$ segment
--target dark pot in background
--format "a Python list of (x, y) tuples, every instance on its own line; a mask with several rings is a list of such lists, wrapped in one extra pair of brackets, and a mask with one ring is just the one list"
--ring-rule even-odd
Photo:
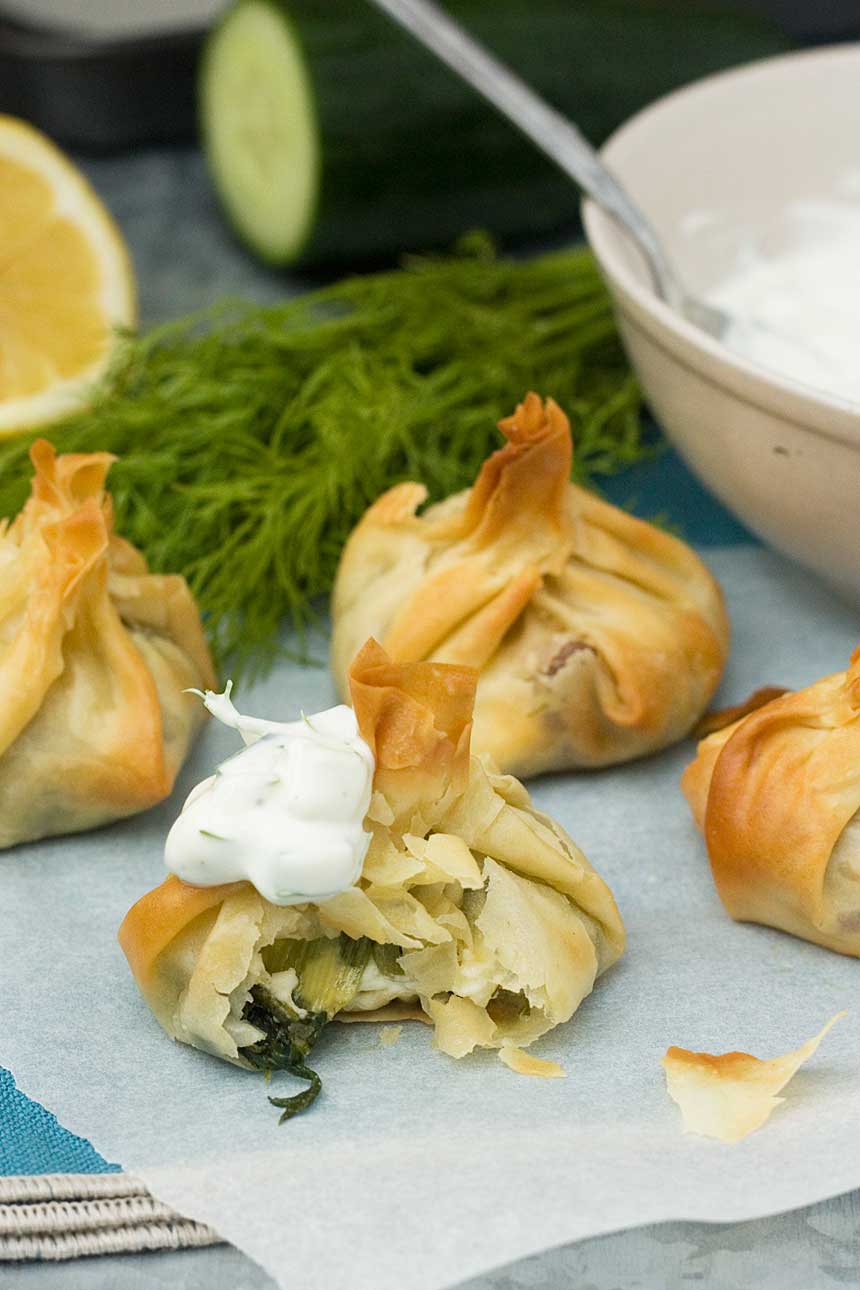
[[(153, 0), (0, 0), (0, 110), (30, 119), (64, 146), (102, 150), (195, 137), (194, 81), (197, 59), (209, 22), (224, 6), (222, 0), (178, 0), (171, 6), (169, 27), (165, 27), (164, 6)], [(571, 62), (572, 80), (582, 83), (586, 120), (576, 117), (598, 143), (630, 112), (667, 90), (717, 68), (788, 47), (791, 43), (860, 37), (860, 9), (855, 0), (824, 0), (813, 7), (807, 0), (730, 0), (726, 3), (692, 3), (681, 0), (568, 0), (568, 20), (559, 25), (559, 42)], [(677, 18), (673, 68), (650, 67), (637, 57), (635, 40), (625, 41), (625, 26), (635, 34), (650, 12), (658, 23), (674, 12)], [(723, 12), (726, 34), (734, 27), (734, 37), (717, 42), (710, 56), (694, 38), (698, 17)], [(504, 23), (508, 0), (484, 0), (480, 35), (492, 46), (492, 26)], [(590, 104), (601, 96), (601, 73), (609, 70), (603, 120)], [(597, 58), (582, 58), (582, 38), (588, 36)], [(319, 0), (334, 7), (338, 0)], [(562, 104), (569, 112), (575, 103)]]

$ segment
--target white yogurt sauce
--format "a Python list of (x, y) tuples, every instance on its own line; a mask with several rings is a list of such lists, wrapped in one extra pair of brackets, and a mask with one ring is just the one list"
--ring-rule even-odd
[(267, 900), (278, 905), (321, 903), (353, 885), (359, 877), (371, 836), (362, 827), (370, 802), (375, 763), (372, 751), (360, 735), (353, 711), (344, 704), (288, 724), (240, 715), (230, 700), (231, 683), (221, 695), (208, 691), (200, 697), (213, 716), (239, 733), (247, 746), (192, 791), (165, 841), (165, 865), (183, 881), (200, 887), (242, 880), (250, 881)]
[(773, 371), (836, 396), (860, 403), (860, 205), (843, 201), (793, 202), (786, 207), (779, 233), (780, 248), (766, 252), (751, 241), (741, 253), (736, 271), (708, 294), (707, 300), (725, 310), (734, 320), (724, 340), (729, 348)]

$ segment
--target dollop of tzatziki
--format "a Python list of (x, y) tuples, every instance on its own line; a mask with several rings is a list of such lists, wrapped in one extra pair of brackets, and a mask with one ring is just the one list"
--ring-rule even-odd
[(191, 792), (165, 843), (166, 867), (190, 885), (209, 886), (241, 880), (250, 881), (265, 899), (277, 905), (321, 903), (353, 885), (358, 879), (371, 837), (362, 826), (370, 801), (375, 764), (372, 751), (360, 735), (353, 711), (344, 704), (286, 724), (241, 715), (233, 706), (229, 681), (223, 695), (207, 691), (199, 695), (212, 716), (239, 733), (247, 747), (223, 763)]

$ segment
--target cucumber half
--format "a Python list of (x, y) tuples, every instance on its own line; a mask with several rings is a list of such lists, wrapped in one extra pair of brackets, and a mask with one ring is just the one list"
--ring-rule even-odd
[(295, 260), (313, 227), (320, 186), (320, 140), (313, 92), (301, 46), (288, 16), (276, 0), (243, 0), (229, 11), (207, 41), (200, 74), (201, 127), (210, 169), (222, 202), (238, 236), (263, 260), (279, 266)]
[[(203, 138), (216, 188), (239, 238), (268, 263), (328, 269), (377, 265), (407, 252), (449, 247), (468, 229), (485, 228), (500, 245), (576, 232), (579, 195), (574, 184), (446, 66), (368, 0), (235, 0), (207, 41), (202, 58), (200, 91)], [(713, 11), (708, 3), (693, 23), (680, 0), (445, 0), (446, 10), (561, 111), (571, 116), (596, 141), (643, 103), (686, 79), (738, 60), (784, 48), (786, 42), (752, 21)]]

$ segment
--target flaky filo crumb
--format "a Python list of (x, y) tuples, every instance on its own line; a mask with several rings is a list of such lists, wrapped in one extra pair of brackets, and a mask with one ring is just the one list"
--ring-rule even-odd
[(785, 1099), (777, 1096), (804, 1063), (812, 1056), (831, 1027), (847, 1013), (841, 1011), (829, 1021), (818, 1034), (793, 1052), (766, 1061), (743, 1052), (730, 1052), (717, 1055), (670, 1047), (662, 1060), (669, 1095), (681, 1110), (685, 1132), (706, 1136), (730, 1143), (739, 1141), (766, 1123), (772, 1113)]

